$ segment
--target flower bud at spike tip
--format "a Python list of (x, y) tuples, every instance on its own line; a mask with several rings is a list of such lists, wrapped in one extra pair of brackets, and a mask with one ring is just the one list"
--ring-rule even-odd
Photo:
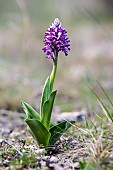
[(44, 48), (42, 49), (46, 54), (46, 58), (52, 58), (54, 61), (56, 56), (57, 58), (56, 54), (57, 56), (59, 51), (65, 52), (64, 53), (67, 57), (68, 53), (69, 49), (70, 51), (70, 41), (67, 36), (67, 32), (64, 27), (63, 29), (60, 21), (58, 18), (56, 18), (50, 27), (45, 34), (44, 39)]

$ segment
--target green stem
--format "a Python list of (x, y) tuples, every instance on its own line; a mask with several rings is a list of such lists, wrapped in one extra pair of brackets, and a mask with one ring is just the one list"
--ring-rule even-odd
[(53, 64), (53, 68), (50, 76), (50, 87), (51, 93), (53, 88), (56, 72), (57, 68), (57, 66), (58, 54), (56, 54), (55, 59)]

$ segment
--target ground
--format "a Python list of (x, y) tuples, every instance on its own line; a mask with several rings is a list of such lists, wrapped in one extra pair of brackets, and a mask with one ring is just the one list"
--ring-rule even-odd
[[(23, 113), (14, 112), (2, 110), (0, 112), (1, 127), (0, 128), (0, 155), (1, 159), (0, 164), (1, 169), (5, 169), (9, 170), (18, 169), (18, 170), (25, 169), (55, 169), (55, 170), (59, 169), (63, 170), (64, 169), (104, 169), (112, 169), (113, 165), (113, 147), (112, 143), (113, 137), (112, 131), (113, 129), (113, 125), (109, 123), (105, 123), (108, 121), (104, 118), (101, 118), (95, 115), (93, 119), (91, 118), (87, 119), (87, 126), (82, 122), (76, 122), (70, 130), (60, 138), (60, 140), (56, 143), (54, 147), (48, 148), (45, 152), (44, 147), (40, 149), (26, 129), (26, 126), (23, 120)], [(83, 127), (81, 129), (81, 123)]]

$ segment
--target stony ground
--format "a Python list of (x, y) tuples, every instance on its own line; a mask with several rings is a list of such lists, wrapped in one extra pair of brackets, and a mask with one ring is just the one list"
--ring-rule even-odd
[(109, 123), (106, 126), (105, 122), (101, 128), (100, 125), (99, 118), (96, 120), (91, 120), (96, 124), (91, 127), (80, 128), (82, 122), (76, 123), (66, 134), (62, 135), (60, 139), (55, 145), (54, 147), (45, 149), (43, 148), (40, 149), (28, 132), (25, 124), (23, 120), (23, 113), (14, 112), (3, 110), (1, 110), (0, 113), (0, 169), (3, 170), (24, 170), (29, 169), (29, 170), (33, 169), (38, 170), (38, 169), (47, 170), (47, 169), (54, 170), (65, 170), (69, 169), (70, 170), (83, 169), (87, 163), (86, 169), (88, 170), (92, 168), (93, 170), (98, 169), (112, 170), (113, 162), (113, 144), (112, 146), (113, 134), (112, 132), (113, 128)]
[(0, 164), (1, 169), (31, 169), (39, 169), (60, 169), (78, 169), (79, 165), (79, 161), (82, 157), (86, 157), (87, 156), (87, 152), (85, 151), (84, 144), (85, 143), (79, 141), (81, 140), (71, 135), (72, 132), (66, 134), (61, 137), (60, 141), (58, 141), (54, 147), (50, 148), (46, 151), (42, 148), (43, 149), (39, 149), (35, 142), (27, 131), (26, 126), (24, 122), (21, 117), (21, 113), (13, 112), (2, 110), (0, 112), (0, 121), (1, 119), (0, 128), (0, 155), (1, 159)]

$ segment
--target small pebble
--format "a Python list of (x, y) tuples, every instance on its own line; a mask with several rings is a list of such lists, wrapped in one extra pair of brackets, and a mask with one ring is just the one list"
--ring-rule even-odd
[(57, 163), (58, 161), (57, 157), (53, 156), (50, 158), (50, 162), (53, 163)]
[(44, 154), (45, 153), (45, 149), (39, 149), (35, 151), (37, 152), (35, 153), (40, 154)]

